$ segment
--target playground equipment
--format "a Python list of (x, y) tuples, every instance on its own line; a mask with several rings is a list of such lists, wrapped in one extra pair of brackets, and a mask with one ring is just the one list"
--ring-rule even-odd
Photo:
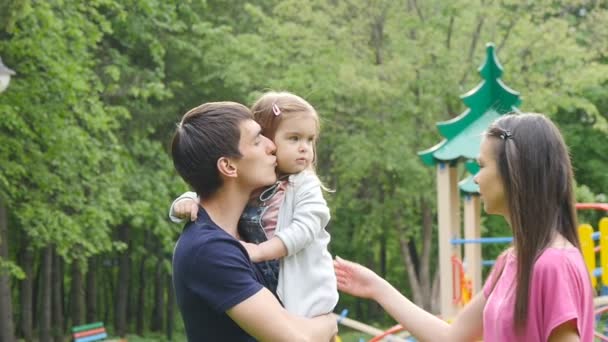
[[(459, 116), (451, 120), (437, 124), (438, 129), (444, 140), (427, 150), (418, 153), (424, 164), (436, 167), (437, 183), (439, 262), (440, 274), (445, 275), (452, 274), (453, 256), (461, 260), (460, 245), (454, 244), (450, 241), (461, 238), (460, 211), (460, 194), (464, 199), (464, 239), (480, 239), (480, 207), (479, 190), (472, 177), (480, 169), (474, 160), (478, 155), (482, 134), (492, 121), (504, 114), (518, 110), (517, 106), (521, 103), (519, 93), (506, 86), (500, 78), (503, 70), (496, 56), (494, 44), (490, 43), (486, 45), (486, 58), (479, 70), (482, 80), (480, 84), (460, 98), (468, 108)], [(452, 317), (456, 314), (459, 304), (453, 300), (463, 294), (460, 288), (453, 285), (453, 277), (443, 276), (440, 280), (440, 311), (442, 317)], [(465, 259), (473, 293), (479, 292), (482, 284), (481, 273), (481, 264), (471, 263), (467, 260), (481, 260), (481, 249), (479, 244), (466, 244), (464, 248)], [(459, 183), (457, 177), (458, 163), (464, 162), (465, 169), (471, 174)]]
[(338, 323), (355, 330), (374, 336), (379, 335), (385, 332), (382, 330), (366, 324), (352, 319), (347, 318), (348, 310), (344, 309), (339, 316), (334, 313), (334, 317), (337, 319)]
[[(483, 261), (481, 255), (481, 243), (512, 243), (512, 237), (480, 237), (480, 207), (479, 189), (472, 177), (480, 170), (474, 158), (478, 157), (482, 134), (491, 123), (500, 116), (510, 112), (519, 112), (520, 94), (504, 84), (501, 79), (503, 69), (496, 56), (494, 43), (487, 43), (486, 48), (486, 59), (478, 70), (482, 80), (475, 88), (460, 97), (468, 109), (457, 117), (448, 121), (437, 123), (437, 128), (444, 139), (433, 147), (418, 153), (423, 163), (436, 168), (437, 185), (439, 265), (440, 275), (453, 275), (440, 277), (440, 317), (450, 318), (455, 316), (460, 307), (467, 303), (474, 294), (482, 290), (482, 267), (492, 265), (492, 260)], [(594, 232), (590, 226), (583, 226), (579, 231), (583, 252), (594, 286), (598, 283), (596, 277), (601, 276), (602, 284), (608, 288), (608, 217), (600, 223), (599, 232)], [(608, 296), (596, 298), (597, 315), (608, 312)], [(579, 210), (591, 209), (608, 211), (608, 204), (596, 204), (585, 203), (576, 205)], [(378, 341), (404, 329), (398, 325), (375, 336), (370, 342)], [(458, 182), (458, 165), (464, 163), (464, 168), (470, 174), (464, 179)], [(601, 267), (596, 268), (596, 251), (600, 251)], [(461, 228), (461, 197), (463, 200), (464, 228)], [(608, 338), (596, 332), (596, 337), (608, 342)], [(593, 244), (596, 240), (600, 240), (598, 248)], [(464, 245), (464, 260), (460, 255)], [(464, 230), (464, 238), (460, 232)]]
[[(595, 337), (602, 341), (608, 341), (608, 325), (605, 320), (600, 320), (608, 310), (608, 212), (608, 204), (585, 203), (577, 205), (577, 209), (583, 209), (600, 210), (606, 212), (606, 217), (601, 218), (598, 225), (598, 231), (594, 232), (591, 224), (581, 224), (579, 227), (579, 238), (584, 259), (591, 278), (592, 285), (599, 288), (600, 296), (594, 299), (595, 313), (597, 323), (603, 322), (604, 326), (596, 326)], [(596, 263), (598, 258), (598, 251), (599, 253), (600, 267), (596, 267)], [(601, 280), (601, 286), (598, 286), (598, 276)], [(599, 241), (597, 247), (594, 241)], [(603, 328), (603, 332), (599, 331)]]
[[(441, 275), (453, 275), (440, 277), (440, 316), (446, 318), (454, 317), (460, 306), (466, 303), (474, 293), (478, 293), (482, 286), (482, 266), (492, 265), (493, 261), (481, 261), (481, 243), (508, 243), (512, 241), (510, 237), (494, 238), (480, 238), (480, 206), (479, 189), (472, 177), (480, 170), (474, 158), (478, 157), (482, 134), (492, 121), (500, 116), (510, 112), (519, 112), (518, 107), (521, 103), (519, 93), (506, 86), (501, 79), (503, 69), (496, 56), (494, 44), (488, 43), (486, 47), (486, 58), (479, 70), (482, 80), (475, 88), (460, 97), (468, 109), (457, 117), (448, 121), (437, 123), (438, 132), (445, 138), (433, 147), (418, 153), (425, 165), (436, 167), (437, 186), (439, 265)], [(583, 252), (594, 286), (598, 283), (596, 277), (601, 276), (603, 286), (608, 285), (608, 218), (600, 223), (599, 232), (593, 233), (591, 226), (583, 226), (580, 231)], [(577, 210), (591, 209), (608, 211), (608, 204), (578, 204)], [(458, 164), (463, 163), (470, 176), (458, 182)], [(464, 228), (461, 228), (461, 217), (460, 198), (463, 199)], [(601, 267), (595, 268), (596, 254), (599, 250)], [(594, 239), (600, 241), (598, 247), (594, 247)], [(464, 260), (461, 256), (461, 246), (464, 246)], [(466, 261), (466, 268), (462, 261)]]
[[(581, 245), (581, 249), (591, 278), (592, 284), (596, 288), (598, 284), (597, 277), (601, 277), (601, 294), (604, 295), (607, 293), (608, 283), (608, 204), (583, 203), (576, 206), (578, 210), (600, 210), (606, 212), (607, 217), (602, 218), (599, 222), (597, 232), (593, 232), (593, 227), (589, 224), (581, 224), (579, 227), (579, 237)], [(596, 268), (598, 251), (599, 253), (600, 267)], [(599, 241), (597, 247), (594, 241)]]
[[(355, 320), (347, 318), (348, 310), (344, 309), (339, 316), (334, 313), (334, 317), (337, 319), (338, 323), (350, 328), (364, 333), (374, 337), (368, 341), (371, 342), (376, 342), (380, 341), (389, 342), (405, 342), (412, 341), (411, 337), (404, 330), (401, 325), (397, 325), (385, 331)], [(406, 336), (392, 336), (395, 334), (399, 333), (402, 332), (401, 334)]]

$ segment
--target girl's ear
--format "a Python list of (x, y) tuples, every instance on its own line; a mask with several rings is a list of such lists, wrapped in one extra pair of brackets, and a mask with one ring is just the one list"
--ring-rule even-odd
[(224, 157), (222, 157), (218, 159), (217, 163), (217, 167), (221, 175), (223, 175), (226, 177), (233, 178), (237, 177), (237, 168), (236, 166), (230, 158)]

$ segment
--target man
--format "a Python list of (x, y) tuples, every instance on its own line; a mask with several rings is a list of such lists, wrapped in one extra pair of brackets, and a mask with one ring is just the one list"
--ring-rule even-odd
[(261, 130), (247, 107), (233, 102), (217, 102), (204, 104), (187, 112), (178, 126), (172, 142), (172, 154), (175, 168), (182, 177), (197, 193), (200, 198), (200, 206), (197, 220), (187, 224), (175, 247), (173, 262), (173, 278), (178, 306), (181, 311), (189, 341), (329, 341), (337, 332), (337, 321), (330, 315), (307, 319), (290, 315), (280, 304), (274, 295), (262, 285), (263, 279), (238, 240), (237, 222), (253, 190), (272, 184), (276, 181), (275, 168), (274, 144), (261, 134)]

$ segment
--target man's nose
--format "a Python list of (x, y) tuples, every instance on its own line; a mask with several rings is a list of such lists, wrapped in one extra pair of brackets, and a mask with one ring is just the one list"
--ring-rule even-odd
[(276, 150), (276, 146), (273, 141), (265, 137), (264, 137), (267, 141), (267, 153), (270, 154), (274, 154), (274, 153)]

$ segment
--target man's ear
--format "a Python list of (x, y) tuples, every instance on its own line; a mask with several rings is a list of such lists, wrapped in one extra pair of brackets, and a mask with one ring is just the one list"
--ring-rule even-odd
[(217, 167), (220, 173), (226, 177), (235, 178), (237, 175), (237, 168), (233, 161), (229, 158), (225, 157), (222, 157), (218, 159), (217, 163)]

